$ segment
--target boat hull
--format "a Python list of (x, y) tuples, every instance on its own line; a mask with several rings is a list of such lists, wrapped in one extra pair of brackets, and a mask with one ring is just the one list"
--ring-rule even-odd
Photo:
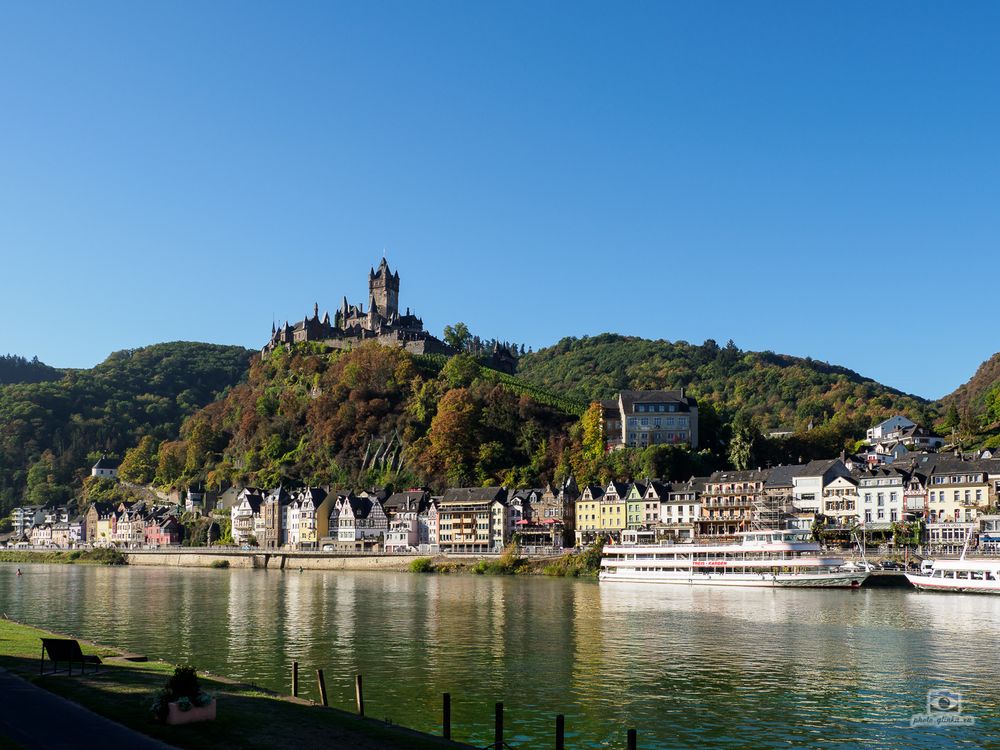
[(985, 581), (961, 579), (953, 579), (941, 578), (933, 579), (928, 576), (907, 573), (906, 578), (917, 590), (926, 591), (961, 593), (990, 594), (1000, 594), (1000, 581)]
[(858, 588), (870, 574), (866, 571), (805, 574), (748, 574), (738, 573), (726, 574), (692, 573), (684, 571), (676, 573), (657, 572), (601, 573), (598, 580), (606, 582), (648, 583), (696, 586), (790, 588)]

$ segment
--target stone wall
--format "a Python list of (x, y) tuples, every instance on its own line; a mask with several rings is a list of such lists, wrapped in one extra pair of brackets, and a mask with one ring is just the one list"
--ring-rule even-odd
[(337, 570), (407, 570), (411, 562), (422, 555), (358, 555), (314, 554), (299, 552), (269, 552), (161, 550), (152, 551), (139, 550), (123, 552), (129, 565), (180, 567), (209, 567), (220, 561), (228, 561), (230, 568)]

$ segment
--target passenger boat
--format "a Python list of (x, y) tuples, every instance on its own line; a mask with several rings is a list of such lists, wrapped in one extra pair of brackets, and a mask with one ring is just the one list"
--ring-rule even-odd
[(818, 543), (812, 540), (810, 530), (761, 530), (741, 533), (737, 542), (725, 544), (687, 544), (609, 545), (604, 548), (599, 577), (601, 581), (664, 583), (690, 585), (784, 587), (858, 587), (871, 574), (865, 565), (861, 570), (846, 568), (844, 558), (825, 554)]
[(979, 593), (1000, 594), (1000, 560), (994, 559), (968, 560), (963, 558), (956, 560), (933, 560), (930, 571), (917, 574), (906, 573), (906, 577), (912, 585), (921, 590), (958, 592), (963, 593)]
[[(965, 540), (960, 558), (956, 560), (925, 560), (919, 574), (906, 573), (906, 576), (910, 583), (919, 590), (942, 591), (966, 593), (1000, 594), (1000, 559), (989, 559), (967, 560), (966, 556), (974, 530), (970, 528)], [(929, 564), (929, 571), (925, 567)]]

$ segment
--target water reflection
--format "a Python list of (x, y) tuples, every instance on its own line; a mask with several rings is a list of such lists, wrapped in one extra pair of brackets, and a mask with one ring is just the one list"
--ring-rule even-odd
[[(638, 727), (643, 747), (924, 747), (984, 744), (980, 739), (1000, 730), (995, 714), (1000, 658), (989, 645), (1000, 620), (1000, 598), (933, 595), (891, 590), (833, 591), (723, 590), (625, 584), (600, 586), (588, 581), (342, 572), (109, 568), (82, 566), (22, 566), (26, 576), (16, 579), (14, 566), (0, 565), (0, 610), (19, 619), (287, 691), (291, 660), (301, 662), (303, 692), (312, 696), (314, 669), (324, 668), (332, 703), (351, 707), (354, 673), (363, 672), (371, 714), (433, 731), (440, 727), (440, 693), (452, 693), (455, 736), (483, 746), (491, 738), (492, 703), (505, 701), (509, 739), (520, 747), (549, 747), (554, 714), (564, 712), (571, 747), (618, 747), (628, 726)], [(927, 689), (943, 686), (960, 690), (978, 723), (974, 729), (910, 730), (909, 716), (923, 710)]]

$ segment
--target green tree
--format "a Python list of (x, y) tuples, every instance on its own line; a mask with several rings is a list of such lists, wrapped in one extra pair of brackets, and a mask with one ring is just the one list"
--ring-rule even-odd
[(157, 464), (157, 441), (153, 436), (147, 435), (142, 438), (137, 446), (126, 451), (125, 455), (119, 469), (119, 476), (125, 481), (137, 484), (148, 484), (153, 481), (156, 474)]
[(740, 412), (734, 420), (731, 428), (732, 434), (730, 441), (728, 455), (729, 460), (735, 470), (745, 470), (754, 465), (756, 458), (755, 449), (761, 437), (760, 431), (746, 412)]
[(444, 341), (459, 352), (466, 351), (471, 343), (473, 338), (468, 326), (462, 322), (458, 322), (454, 326), (446, 325), (444, 329)]

